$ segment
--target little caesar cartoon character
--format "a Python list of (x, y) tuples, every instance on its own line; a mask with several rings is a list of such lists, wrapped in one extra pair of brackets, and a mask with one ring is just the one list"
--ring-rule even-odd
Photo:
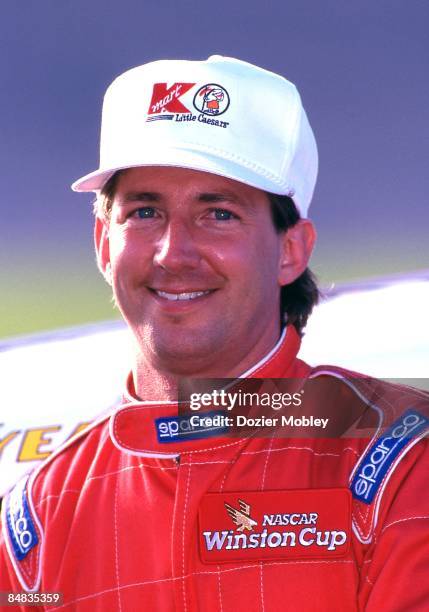
[(224, 98), (224, 94), (222, 89), (208, 86), (204, 91), (199, 94), (204, 95), (204, 99), (205, 107), (207, 111), (213, 114), (219, 114), (219, 104)]
[[(307, 214), (318, 171), (315, 139), (296, 87), (283, 77), (236, 59), (214, 56), (205, 61), (159, 61), (135, 68), (118, 77), (108, 89), (104, 100), (100, 168), (73, 183), (76, 191), (96, 191), (95, 240), (98, 264), (135, 339), (135, 358), (123, 398), (113, 413), (67, 443), (4, 499), (0, 548), (0, 592), (61, 592), (62, 601), (54, 610), (233, 611), (421, 611), (429, 609), (428, 454), (425, 436), (428, 426), (428, 394), (329, 366), (311, 367), (297, 357), (303, 329), (319, 292), (307, 267), (316, 235)], [(218, 405), (214, 413), (178, 413), (178, 386), (180, 379), (227, 378), (268, 389), (275, 379), (290, 383), (289, 406), (282, 414), (267, 408), (263, 416), (248, 418), (240, 412), (243, 434), (234, 424), (234, 411), (245, 394), (230, 385), (212, 398), (230, 398), (233, 411)]]

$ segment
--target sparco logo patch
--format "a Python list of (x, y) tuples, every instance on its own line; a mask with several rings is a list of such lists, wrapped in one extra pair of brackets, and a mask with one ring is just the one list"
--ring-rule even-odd
[(19, 562), (23, 560), (34, 546), (38, 543), (38, 539), (35, 526), (29, 510), (25, 487), (27, 479), (22, 480), (14, 489), (7, 498), (6, 515), (7, 528), (14, 553)]
[(351, 487), (353, 495), (356, 499), (368, 504), (372, 502), (387, 472), (404, 447), (413, 439), (429, 427), (429, 419), (414, 410), (408, 410), (380, 437), (376, 440), (363, 457), (352, 481)]
[(347, 554), (350, 542), (351, 518), (351, 493), (346, 489), (315, 489), (309, 490), (229, 493), (225, 494), (208, 494), (203, 498), (199, 513), (199, 541), (201, 560), (206, 563), (215, 563), (242, 560), (255, 560), (285, 558), (306, 558), (339, 557)]
[(196, 84), (179, 82), (167, 87), (167, 83), (154, 83), (152, 96), (148, 111), (148, 116), (147, 121), (152, 121), (160, 119), (173, 119), (176, 113), (181, 114), (190, 112), (180, 99), (185, 94)]
[(193, 103), (195, 108), (200, 112), (206, 115), (215, 115), (217, 116), (222, 114), (229, 108), (230, 101), (228, 93), (222, 86), (215, 84), (206, 84), (198, 90), (194, 97)]
[(220, 435), (228, 431), (223, 411), (212, 411), (205, 413), (204, 419), (196, 418), (194, 414), (175, 417), (162, 417), (155, 420), (158, 442), (162, 443), (183, 442), (190, 440), (201, 439)]

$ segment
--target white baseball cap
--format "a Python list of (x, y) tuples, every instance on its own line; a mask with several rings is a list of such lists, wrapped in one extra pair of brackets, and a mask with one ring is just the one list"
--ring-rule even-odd
[(107, 89), (103, 106), (100, 151), (100, 168), (73, 182), (72, 189), (79, 192), (100, 191), (108, 180), (117, 170), (142, 166), (174, 166), (204, 171), (230, 178), (271, 193), (291, 196), (302, 216), (306, 218), (316, 182), (318, 161), (316, 142), (296, 87), (281, 76), (240, 60), (216, 55), (205, 61), (160, 60), (131, 69), (120, 76)]

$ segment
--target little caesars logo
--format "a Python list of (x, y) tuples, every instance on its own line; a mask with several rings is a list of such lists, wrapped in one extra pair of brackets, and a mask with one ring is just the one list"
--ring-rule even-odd
[[(238, 499), (239, 508), (235, 508), (225, 502), (227, 512), (240, 533), (234, 533), (234, 530), (211, 531), (203, 531), (204, 540), (207, 551), (250, 549), (279, 548), (311, 547), (322, 550), (333, 551), (347, 542), (347, 535), (345, 531), (327, 530), (322, 531), (317, 529), (318, 513), (287, 513), (263, 514), (261, 525), (265, 529), (252, 533), (243, 533), (254, 531), (258, 523), (251, 515), (251, 507), (245, 501)], [(275, 530), (269, 529), (277, 526), (298, 528), (295, 530)]]
[(169, 86), (165, 83), (154, 83), (152, 96), (148, 111), (147, 122), (162, 120), (181, 122), (198, 122), (223, 128), (227, 127), (230, 123), (216, 118), (226, 112), (230, 104), (229, 94), (222, 86), (213, 83), (204, 85), (198, 89), (193, 98), (193, 107), (200, 113), (196, 115), (186, 104), (183, 98), (197, 83), (191, 83), (178, 82)]

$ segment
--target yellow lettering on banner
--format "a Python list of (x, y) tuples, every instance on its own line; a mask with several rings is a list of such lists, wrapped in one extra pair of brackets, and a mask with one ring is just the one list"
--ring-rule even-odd
[(50, 455), (52, 451), (44, 451), (40, 448), (52, 442), (52, 438), (45, 434), (58, 431), (62, 428), (59, 426), (52, 426), (54, 427), (49, 427), (33, 429), (28, 430), (24, 433), (24, 437), (18, 457), (18, 461), (21, 462), (39, 460), (46, 458)]
[(84, 422), (79, 424), (72, 432), (69, 437), (70, 438), (88, 427), (91, 423), (91, 421), (87, 422)]
[(10, 442), (18, 435), (19, 431), (13, 431), (6, 435), (4, 438), (0, 439), (0, 457), (2, 451), (6, 445)]

